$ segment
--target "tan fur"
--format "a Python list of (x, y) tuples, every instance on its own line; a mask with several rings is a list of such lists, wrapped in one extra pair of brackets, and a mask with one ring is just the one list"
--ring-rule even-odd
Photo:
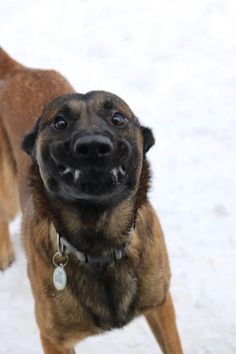
[(1, 183), (0, 192), (0, 270), (3, 270), (9, 266), (13, 262), (14, 258), (14, 252), (12, 244), (10, 238), (8, 227), (8, 223), (15, 217), (19, 209), (18, 193), (16, 185), (16, 167), (14, 161), (12, 157), (11, 148), (5, 131), (3, 126), (0, 120), (0, 179)]
[(160, 306), (158, 306), (149, 312), (146, 316), (147, 321), (151, 328), (159, 343), (163, 353), (169, 353), (182, 354), (181, 344), (179, 339), (177, 330), (175, 324), (175, 313), (172, 300), (170, 293), (168, 293), (165, 302)]
[(0, 223), (0, 270), (3, 270), (7, 268), (14, 260), (14, 252), (12, 244), (10, 238), (8, 227), (8, 223)]
[[(10, 58), (4, 51), (0, 49), (0, 161), (1, 165), (0, 206), (0, 266), (7, 267), (13, 259), (13, 253), (8, 234), (8, 223), (17, 211), (16, 183), (19, 190), (20, 202), (23, 213), (23, 231), (25, 247), (28, 260), (28, 271), (34, 297), (36, 318), (40, 331), (44, 354), (74, 354), (74, 344), (88, 336), (101, 333), (110, 328), (111, 314), (106, 299), (105, 284), (104, 288), (93, 273), (79, 268), (77, 259), (71, 257), (66, 269), (69, 281), (80, 284), (80, 297), (76, 296), (66, 287), (63, 292), (58, 292), (53, 285), (52, 278), (54, 268), (52, 257), (56, 250), (56, 233), (52, 220), (48, 215), (57, 214), (46, 201), (39, 183), (35, 182), (37, 186), (30, 194), (27, 179), (31, 159), (19, 149), (23, 135), (31, 130), (35, 120), (40, 114), (41, 108), (53, 98), (64, 93), (73, 92), (73, 89), (64, 78), (54, 71), (33, 70), (25, 68)], [(174, 311), (169, 290), (170, 272), (167, 253), (163, 235), (158, 219), (150, 203), (146, 200), (138, 209), (135, 231), (133, 233), (126, 258), (116, 264), (111, 264), (106, 270), (107, 276), (115, 287), (117, 317), (124, 321), (134, 295), (138, 294), (134, 301), (131, 319), (144, 313), (152, 330), (165, 354), (181, 354), (182, 350), (176, 327)], [(96, 231), (103, 230), (104, 234), (112, 233), (117, 246), (123, 242), (121, 231), (130, 218), (134, 209), (132, 198), (126, 200), (111, 212), (104, 212), (103, 216), (95, 225)], [(67, 211), (62, 205), (61, 217), (73, 236), (82, 227), (77, 219), (77, 215)], [(104, 321), (99, 327), (91, 313), (96, 312), (98, 317)], [(145, 166), (141, 166), (138, 172), (145, 182)], [(141, 135), (137, 133), (136, 137), (141, 151), (142, 147)], [(43, 134), (39, 136), (37, 150), (44, 141)], [(125, 105), (123, 109), (129, 114), (129, 109)], [(77, 104), (73, 101), (72, 105), (76, 108)], [(93, 224), (93, 219), (87, 222)], [(139, 194), (143, 193), (141, 188)]]

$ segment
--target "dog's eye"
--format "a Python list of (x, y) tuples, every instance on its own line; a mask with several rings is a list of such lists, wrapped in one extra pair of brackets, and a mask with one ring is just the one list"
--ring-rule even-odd
[(126, 118), (122, 115), (119, 113), (117, 113), (111, 118), (111, 123), (112, 121), (113, 125), (118, 126), (123, 126), (125, 124), (126, 120)]
[(56, 130), (65, 130), (67, 127), (67, 123), (65, 119), (63, 119), (65, 118), (61, 116), (57, 116), (57, 118), (56, 116), (53, 122), (53, 125)]

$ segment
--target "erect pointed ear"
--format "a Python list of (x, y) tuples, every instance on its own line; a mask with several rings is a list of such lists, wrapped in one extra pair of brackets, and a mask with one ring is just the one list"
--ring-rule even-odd
[(153, 135), (152, 130), (150, 128), (141, 126), (142, 133), (143, 137), (143, 141), (144, 147), (143, 146), (144, 152), (144, 153), (148, 152), (148, 151), (155, 143), (155, 139)]
[(22, 147), (23, 151), (24, 151), (31, 156), (34, 161), (36, 160), (36, 149), (35, 145), (38, 134), (40, 124), (41, 116), (36, 122), (32, 130), (29, 134), (25, 135), (22, 142)]

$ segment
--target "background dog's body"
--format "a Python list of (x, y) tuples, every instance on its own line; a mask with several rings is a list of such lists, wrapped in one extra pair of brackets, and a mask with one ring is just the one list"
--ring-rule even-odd
[(8, 225), (9, 221), (13, 219), (19, 209), (19, 201), (18, 190), (20, 195), (20, 201), (22, 208), (28, 197), (27, 178), (27, 174), (30, 164), (30, 159), (23, 152), (20, 148), (22, 142), (22, 138), (31, 128), (41, 111), (43, 106), (49, 101), (59, 95), (73, 91), (73, 89), (65, 79), (55, 71), (37, 70), (26, 68), (10, 58), (4, 50), (0, 47), (0, 178), (1, 182), (0, 195), (0, 269), (4, 269), (14, 260), (14, 252), (9, 238)]
[[(87, 336), (124, 325), (137, 315), (144, 313), (164, 352), (170, 354), (182, 353), (175, 324), (174, 312), (169, 292), (169, 282), (170, 274), (167, 255), (162, 232), (157, 218), (149, 202), (145, 201), (137, 211), (136, 227), (133, 233), (126, 260), (101, 272), (78, 268), (77, 262), (73, 258), (68, 267), (68, 275), (75, 285), (70, 284), (62, 293), (58, 293), (52, 285), (52, 273), (53, 269), (52, 258), (53, 252), (56, 248), (56, 233), (52, 222), (55, 218), (55, 210), (45, 197), (43, 186), (36, 173), (33, 183), (33, 201), (27, 186), (27, 175), (31, 160), (19, 150), (22, 136), (31, 129), (35, 119), (40, 113), (43, 106), (56, 96), (73, 91), (72, 87), (57, 73), (27, 69), (15, 62), (1, 50), (0, 55), (0, 131), (2, 139), (0, 144), (2, 184), (0, 193), (1, 229), (3, 230), (0, 243), (1, 265), (3, 269), (12, 261), (13, 255), (8, 233), (7, 224), (17, 211), (18, 197), (17, 190), (14, 186), (18, 185), (21, 206), (24, 211), (24, 220), (23, 229), (29, 265), (29, 274), (36, 303), (36, 317), (40, 328), (45, 354), (73, 353), (73, 346), (75, 342)], [(109, 227), (114, 230), (125, 221), (125, 213), (129, 214), (129, 205), (125, 202), (109, 217)], [(72, 232), (76, 227), (73, 215), (68, 216), (65, 211), (63, 218)]]

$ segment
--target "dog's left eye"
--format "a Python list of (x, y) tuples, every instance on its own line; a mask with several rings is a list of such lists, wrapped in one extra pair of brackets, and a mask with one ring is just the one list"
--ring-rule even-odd
[(125, 124), (126, 120), (126, 119), (122, 114), (118, 113), (116, 113), (111, 119), (111, 120), (113, 124), (113, 125), (118, 126), (123, 126)]
[(56, 116), (53, 122), (53, 125), (56, 130), (65, 130), (67, 127), (67, 123), (65, 119), (63, 119), (65, 118), (61, 116), (57, 116), (57, 118)]

